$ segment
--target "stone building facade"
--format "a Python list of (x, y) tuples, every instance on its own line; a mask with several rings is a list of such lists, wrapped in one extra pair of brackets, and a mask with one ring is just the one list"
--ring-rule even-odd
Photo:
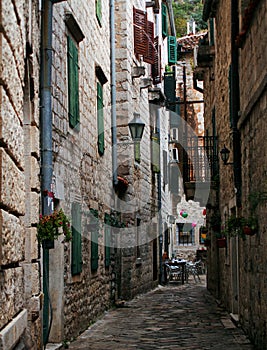
[[(169, 244), (168, 232), (170, 212), (169, 174), (166, 170), (169, 162), (169, 112), (165, 106), (165, 96), (163, 92), (163, 77), (166, 66), (175, 65), (176, 59), (173, 41), (175, 34), (171, 0), (148, 2), (141, 0), (132, 1), (92, 0), (85, 2), (74, 0), (46, 0), (38, 2), (1, 2), (1, 158), (1, 236), (0, 246), (1, 302), (0, 349), (22, 348), (39, 349), (48, 342), (59, 343), (70, 340), (75, 337), (119, 300), (131, 298), (154, 287), (162, 280), (162, 249)], [(72, 241), (66, 242), (63, 234), (50, 246), (38, 243), (36, 237), (40, 214), (48, 217), (61, 208), (71, 223)], [(145, 125), (141, 142), (133, 143), (127, 124), (138, 114)]]
[(0, 6), (0, 131), (1, 145), (0, 182), (1, 186), (0, 219), (0, 349), (7, 349), (41, 349), (41, 316), (42, 298), (40, 278), (41, 271), (36, 233), (36, 227), (39, 217), (39, 195), (40, 191), (39, 170), (40, 151), (39, 146), (39, 70), (40, 26), (38, 1), (1, 1)]
[[(239, 321), (257, 349), (266, 349), (267, 340), (266, 303), (266, 238), (266, 154), (265, 150), (266, 146), (266, 67), (264, 63), (267, 57), (266, 44), (266, 1), (235, 1), (230, 4), (220, 1), (205, 1), (203, 16), (210, 24), (209, 36), (198, 51), (198, 74), (202, 74), (204, 79), (205, 119), (205, 127), (217, 142), (217, 164), (213, 171), (212, 187), (207, 215), (211, 244), (209, 253), (208, 288), (220, 299), (235, 319)], [(249, 218), (256, 228), (251, 236), (244, 235), (243, 222)], [(226, 148), (230, 150), (230, 156), (227, 166), (219, 159), (219, 151)], [(226, 235), (226, 248), (217, 248), (217, 237)], [(229, 226), (233, 218), (239, 223), (233, 230)], [(217, 228), (213, 225), (216, 218)]]

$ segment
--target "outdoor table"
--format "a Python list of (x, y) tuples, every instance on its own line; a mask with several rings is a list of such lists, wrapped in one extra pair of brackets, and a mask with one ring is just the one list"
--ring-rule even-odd
[(178, 260), (174, 259), (170, 261), (166, 261), (165, 264), (171, 268), (176, 266), (177, 267), (181, 267), (181, 280), (182, 284), (184, 284), (186, 275), (186, 265), (187, 261), (185, 260)]

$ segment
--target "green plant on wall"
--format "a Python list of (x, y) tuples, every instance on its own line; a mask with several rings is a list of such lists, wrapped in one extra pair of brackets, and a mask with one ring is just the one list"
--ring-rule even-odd
[[(37, 238), (41, 245), (45, 240), (56, 240), (63, 233), (65, 236), (64, 241), (68, 242), (69, 241), (70, 241), (72, 237), (70, 227), (70, 222), (66, 215), (64, 213), (62, 209), (55, 211), (51, 214), (47, 215), (44, 216), (40, 215), (40, 219), (38, 224), (37, 225)], [(58, 229), (62, 227), (62, 231)]]
[(240, 236), (243, 238), (247, 235), (252, 235), (256, 233), (258, 229), (258, 221), (256, 217), (254, 216), (246, 217), (248, 218), (231, 216), (227, 221), (226, 221), (224, 230), (221, 232), (226, 236), (231, 237)]

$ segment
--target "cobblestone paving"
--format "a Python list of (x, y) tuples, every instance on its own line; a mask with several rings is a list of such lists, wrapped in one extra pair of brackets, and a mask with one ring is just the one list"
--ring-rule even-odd
[(227, 313), (217, 305), (214, 299), (206, 289), (204, 277), (202, 276), (201, 283), (196, 283), (192, 281), (184, 285), (171, 282), (168, 286), (160, 287), (129, 302), (122, 308), (117, 308), (106, 313), (102, 319), (98, 321), (82, 334), (77, 340), (70, 344), (69, 349), (107, 350), (105, 349), (124, 350), (136, 349), (145, 350), (165, 349), (170, 350), (186, 350), (190, 349), (201, 350), (211, 349), (216, 350), (248, 350), (253, 348), (241, 330), (232, 323)]

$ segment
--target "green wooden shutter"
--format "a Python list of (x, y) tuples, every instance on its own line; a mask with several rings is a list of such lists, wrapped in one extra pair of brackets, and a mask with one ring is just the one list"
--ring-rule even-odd
[(158, 173), (160, 172), (160, 142), (159, 135), (158, 133), (154, 133), (152, 136), (151, 144), (152, 146), (152, 171)]
[(102, 0), (96, 0), (96, 15), (99, 22), (99, 24), (101, 24), (102, 16)]
[(177, 44), (176, 37), (174, 36), (169, 36), (168, 39), (168, 60), (169, 64), (176, 64), (177, 60)]
[(109, 267), (110, 265), (110, 252), (111, 234), (111, 223), (110, 216), (107, 214), (105, 214), (105, 267)]
[(175, 104), (169, 104), (168, 106), (168, 103), (174, 103), (176, 100), (176, 81), (174, 72), (167, 72), (169, 73), (164, 73), (164, 93), (166, 97), (168, 109), (175, 112), (176, 111), (176, 107)]
[(68, 92), (69, 114), (69, 123), (70, 127), (74, 128), (79, 122), (79, 86), (78, 73), (79, 69), (78, 64), (78, 50), (73, 40), (68, 35)]
[(209, 44), (210, 46), (214, 46), (214, 18), (210, 18), (209, 21)]
[(168, 184), (168, 160), (167, 151), (163, 150), (163, 179), (164, 185)]
[(167, 8), (166, 4), (162, 3), (162, 34), (163, 36), (167, 36), (167, 30), (168, 32), (167, 23)]
[(103, 103), (103, 88), (102, 86), (98, 81), (97, 86), (97, 116), (98, 136), (98, 151), (100, 155), (103, 155), (104, 153), (104, 122)]
[(96, 210), (90, 209), (91, 215), (91, 224), (93, 224), (89, 227), (92, 227), (91, 232), (91, 269), (92, 271), (96, 271), (98, 268), (98, 238), (99, 234), (98, 213)]
[(72, 275), (80, 274), (82, 270), (82, 250), (81, 229), (81, 211), (80, 204), (78, 203), (72, 203), (71, 215), (72, 217), (72, 261), (71, 265), (72, 271)]

